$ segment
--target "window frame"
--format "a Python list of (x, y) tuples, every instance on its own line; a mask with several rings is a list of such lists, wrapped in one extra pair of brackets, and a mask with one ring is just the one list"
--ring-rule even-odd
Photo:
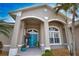
[[(52, 32), (57, 32), (59, 37), (59, 41), (61, 41), (59, 43), (55, 43), (54, 41), (54, 43), (50, 43), (50, 45), (61, 45), (62, 44), (61, 40), (61, 36), (60, 29), (56, 26), (49, 26), (50, 29), (51, 27), (54, 28), (58, 29), (58, 31), (49, 31), (49, 33)], [(49, 42), (50, 40), (50, 33), (49, 35)], [(54, 37), (54, 36), (53, 35), (53, 37)]]

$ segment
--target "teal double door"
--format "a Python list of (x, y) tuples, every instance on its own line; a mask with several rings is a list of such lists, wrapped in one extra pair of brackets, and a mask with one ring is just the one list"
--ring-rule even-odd
[(30, 33), (29, 39), (28, 43), (29, 41), (29, 48), (34, 48), (38, 46), (36, 46), (37, 44), (38, 39), (37, 41), (38, 37), (37, 39), (38, 35), (39, 34), (35, 34), (31, 33), (33, 34)]

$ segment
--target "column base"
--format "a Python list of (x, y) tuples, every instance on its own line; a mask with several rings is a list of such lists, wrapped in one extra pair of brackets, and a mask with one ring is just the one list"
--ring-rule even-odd
[(44, 44), (40, 44), (41, 50), (43, 51), (45, 47), (44, 48)]
[(15, 56), (17, 54), (18, 48), (10, 48), (9, 52), (9, 56)]
[(45, 47), (44, 50), (51, 50), (51, 48), (49, 47)]

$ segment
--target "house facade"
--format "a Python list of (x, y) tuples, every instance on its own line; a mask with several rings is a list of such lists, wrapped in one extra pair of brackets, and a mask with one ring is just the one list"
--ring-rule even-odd
[[(72, 38), (70, 26), (70, 23), (67, 24), (65, 17), (66, 18), (67, 18), (69, 23), (71, 20), (65, 16), (63, 14), (59, 13), (60, 14), (55, 14), (55, 10), (51, 7), (45, 4), (44, 5), (34, 6), (27, 8), (22, 9), (11, 12), (10, 11), (11, 18), (12, 16), (15, 20), (15, 23), (13, 32), (11, 38), (9, 53), (9, 55), (16, 55), (19, 47), (20, 49), (23, 44), (24, 38), (25, 35), (27, 37), (28, 35), (28, 38), (26, 40), (28, 44), (25, 45), (29, 47), (27, 48), (34, 48), (38, 47), (36, 45), (38, 41), (39, 43), (40, 48), (39, 46), (40, 49), (41, 47), (41, 50), (51, 49), (66, 48), (70, 50), (70, 46), (68, 45), (72, 42), (70, 41)], [(78, 36), (78, 32), (76, 32), (77, 34), (77, 40), (79, 39)], [(79, 31), (79, 29), (77, 30), (75, 31)], [(69, 29), (69, 30), (67, 29), (68, 27)], [(68, 30), (68, 34), (67, 32)]]
[[(9, 52), (10, 56), (15, 50), (15, 54), (17, 53), (18, 49), (17, 45), (21, 46), (22, 45), (23, 37), (26, 33), (29, 33), (31, 38), (28, 40), (31, 42), (28, 42), (29, 47), (33, 47), (31, 48), (35, 47), (36, 43), (34, 43), (34, 41), (38, 41), (40, 45), (41, 50), (42, 49), (46, 49), (44, 50), (49, 49), (53, 48), (51, 49), (62, 48), (69, 48), (67, 44), (68, 44), (67, 39), (67, 38), (69, 39), (67, 36), (66, 38), (67, 33), (65, 32), (67, 31), (66, 28), (66, 23), (65, 16), (61, 14), (56, 15), (54, 12), (54, 11), (50, 6), (46, 5), (39, 5), (41, 6), (37, 6), (26, 8), (12, 12), (10, 14), (15, 20), (16, 22), (15, 23), (14, 30), (11, 41), (11, 47)], [(70, 35), (72, 34), (70, 33), (69, 33)]]

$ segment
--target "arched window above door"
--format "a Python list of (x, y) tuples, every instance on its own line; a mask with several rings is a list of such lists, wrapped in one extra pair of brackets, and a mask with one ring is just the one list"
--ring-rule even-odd
[(58, 31), (58, 29), (53, 27), (51, 27), (50, 26), (49, 31)]
[(38, 30), (34, 29), (29, 29), (26, 31), (32, 34), (38, 34)]
[(61, 44), (60, 32), (59, 28), (55, 27), (49, 27), (49, 34), (50, 44), (52, 45)]

